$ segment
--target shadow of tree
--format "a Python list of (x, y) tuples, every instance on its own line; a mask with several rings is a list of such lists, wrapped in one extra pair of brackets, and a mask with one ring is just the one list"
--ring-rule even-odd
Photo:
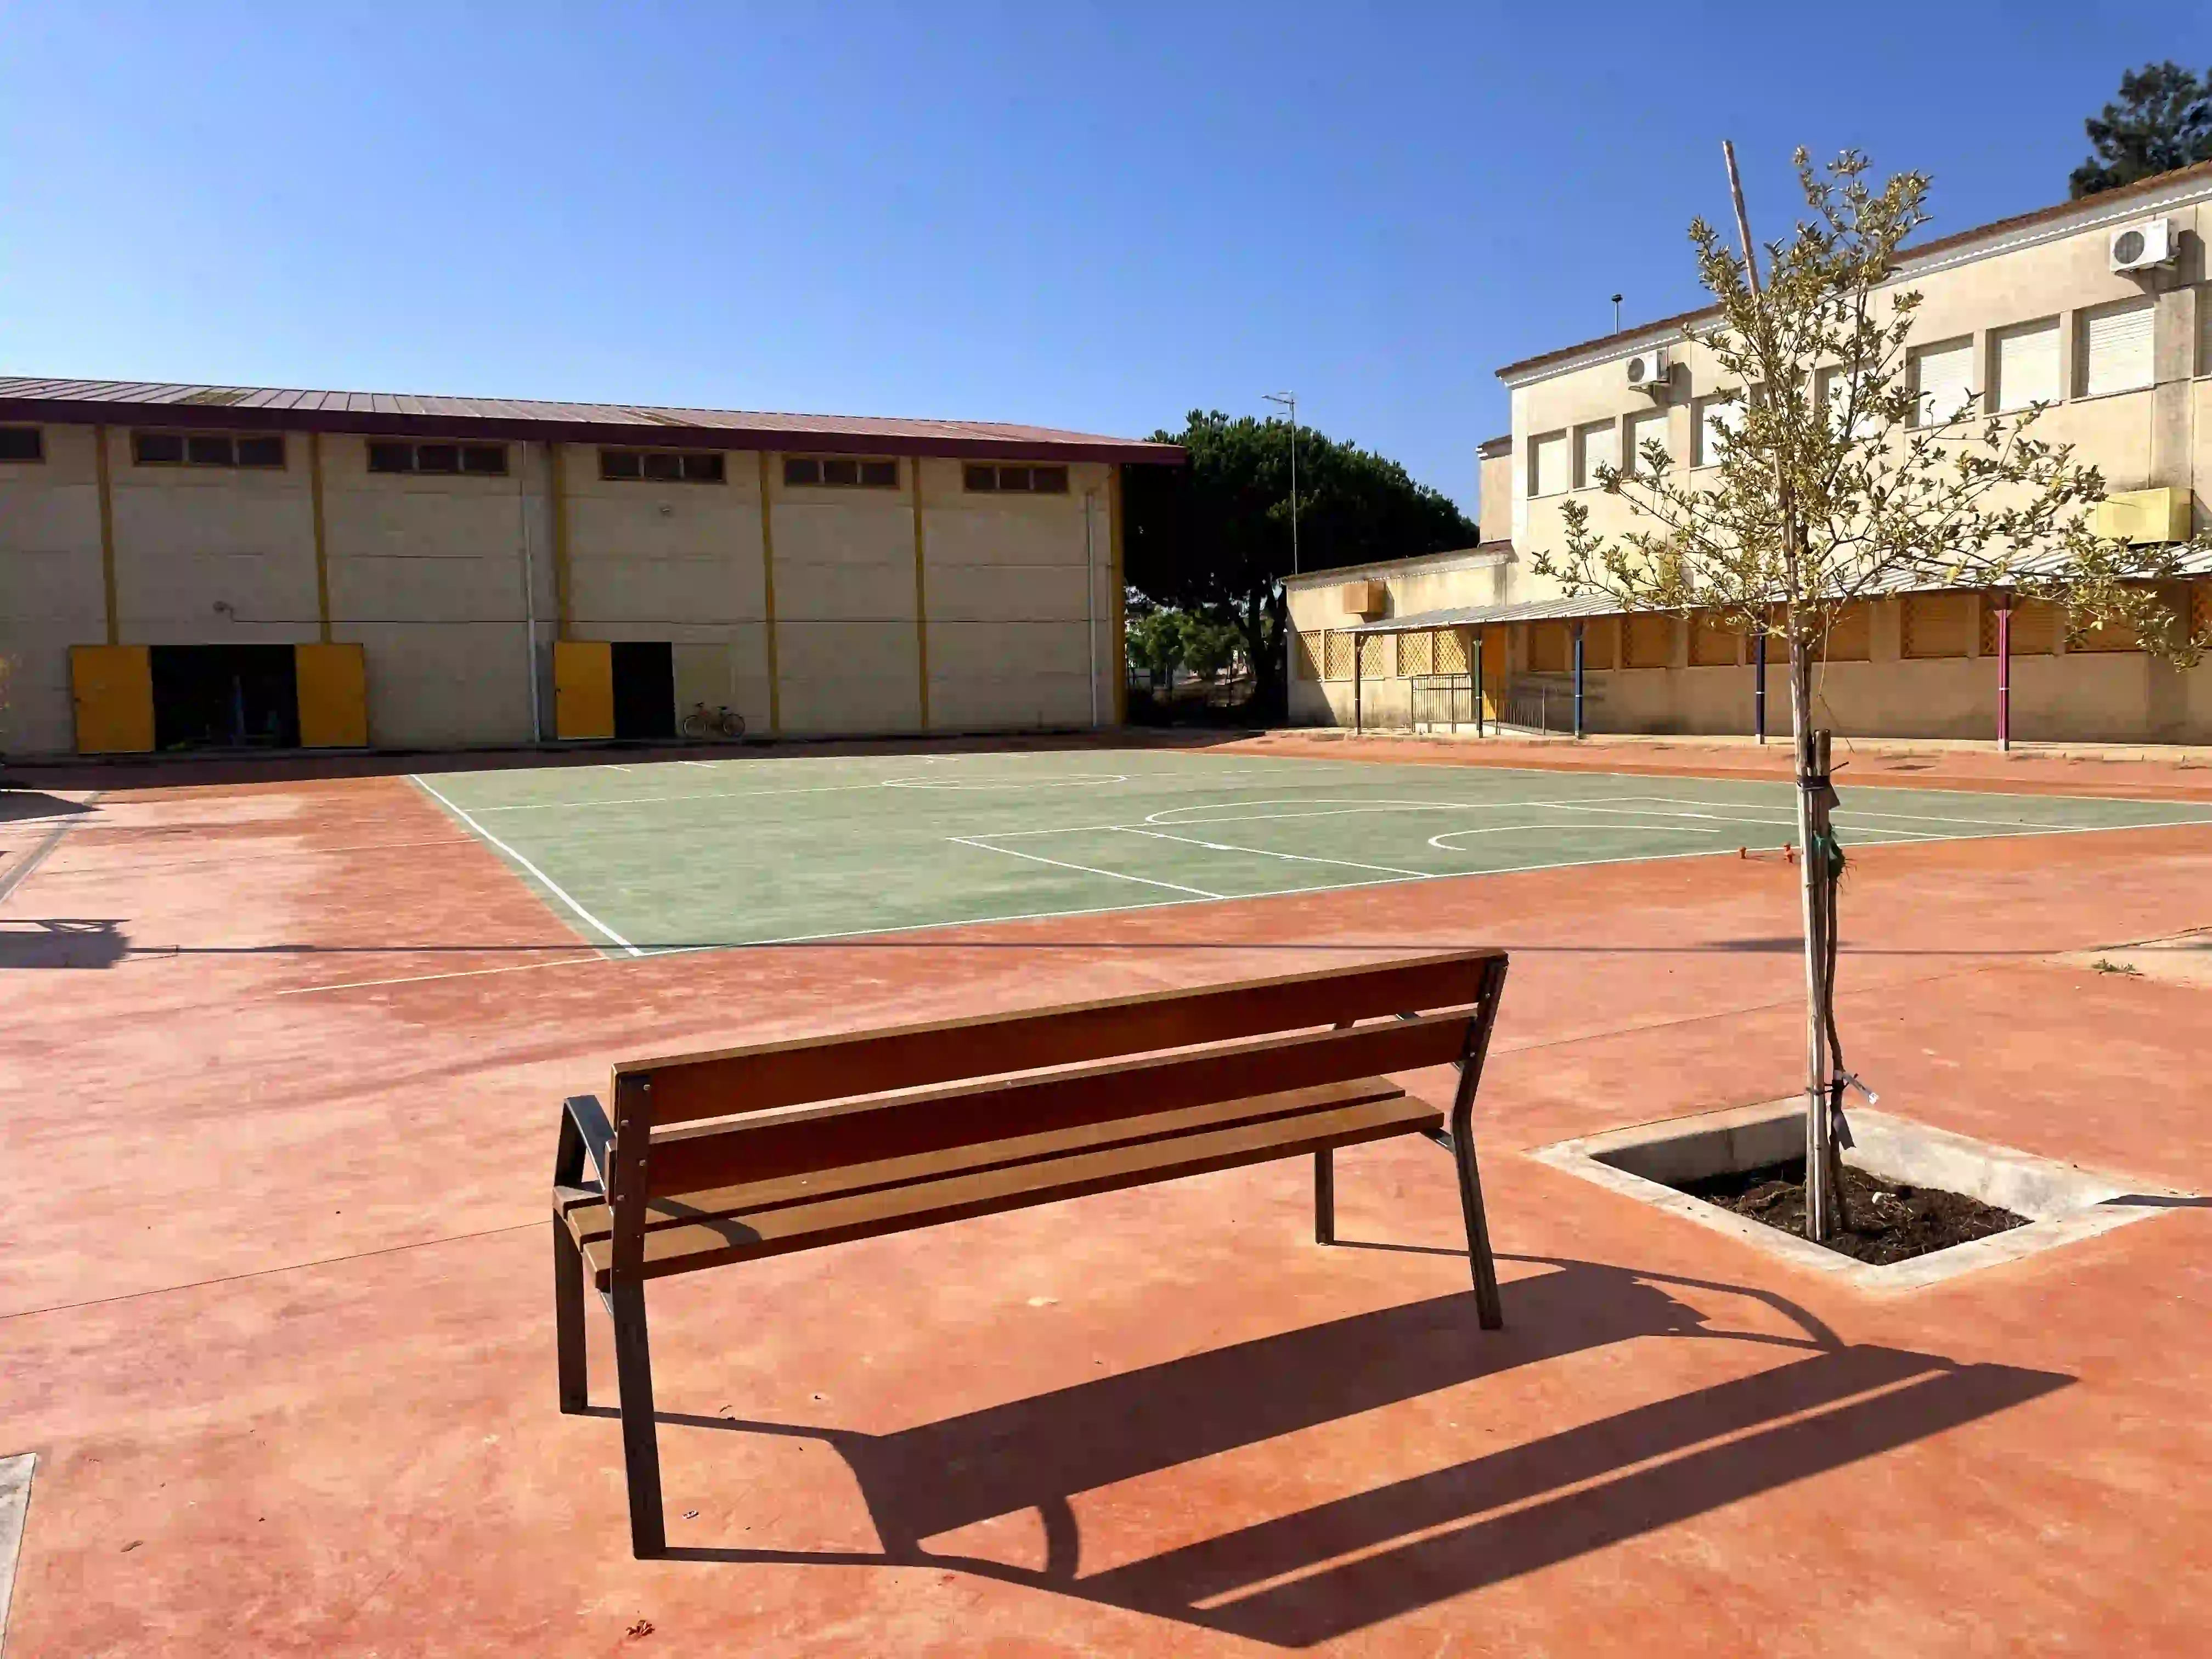
[[(1440, 1297), (1255, 1340), (882, 1436), (824, 1427), (664, 1413), (663, 1423), (818, 1439), (836, 1449), (854, 1471), (884, 1547), (879, 1553), (675, 1547), (670, 1558), (711, 1562), (860, 1563), (949, 1567), (1290, 1648), (1306, 1647), (1916, 1441), (2068, 1386), (2069, 1376), (1844, 1341), (1805, 1310), (1769, 1292), (1567, 1259), (1508, 1257), (1550, 1269), (1507, 1284), (1507, 1328), (1481, 1333), (1470, 1292)], [(1795, 1352), (1780, 1365), (1086, 1576), (1073, 1496), (1577, 1352), (1648, 1337), (1724, 1341)], [(1041, 1571), (928, 1547), (930, 1539), (1027, 1508), (1042, 1518), (1047, 1557)], [(1747, 1297), (1784, 1316), (1798, 1334), (1717, 1328), (1668, 1285)]]

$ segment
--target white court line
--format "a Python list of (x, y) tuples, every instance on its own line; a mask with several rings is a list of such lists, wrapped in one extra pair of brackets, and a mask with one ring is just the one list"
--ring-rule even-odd
[(646, 954), (590, 913), (526, 858), (491, 835), (469, 814), (417, 775), (412, 780), (448, 808), (482, 838), (519, 864), (577, 915), (634, 957)]
[[(1254, 813), (1201, 819), (1170, 819), (1170, 813), (1211, 810), (1206, 805), (1167, 809), (1146, 816), (1140, 825), (1106, 823), (989, 832), (992, 840), (1135, 829), (1143, 826), (1204, 828), (1215, 823), (1287, 820), (1408, 810), (1432, 811), (1508, 811), (1562, 805), (1551, 802), (1405, 802), (1340, 808), (1312, 812)], [(1225, 802), (1212, 804), (1222, 805), (1280, 804), (1267, 802), (1241, 803)], [(1639, 799), (1633, 797), (1597, 799)]]
[(709, 791), (654, 797), (565, 800), (480, 806), (472, 810), (480, 814), (688, 801), (872, 790), (884, 787), (878, 781), (866, 783), (732, 792)]
[[(830, 793), (859, 793), (892, 787), (925, 787), (945, 793), (956, 793), (955, 786), (927, 781), (878, 779), (858, 783), (732, 791), (702, 791), (650, 797), (586, 799), (481, 805), (471, 810), (478, 814), (618, 806), (721, 799), (736, 799)], [(1144, 781), (1153, 779), (1177, 781), (1178, 774), (1125, 775), (1121, 781)], [(972, 791), (983, 787), (1011, 787), (1034, 789), (1043, 786), (1025, 782), (1006, 786), (958, 785), (959, 791)], [(709, 768), (717, 763), (685, 762)]]
[(1120, 832), (1194, 846), (1215, 852), (1244, 854), (1303, 862), (1368, 870), (1415, 879), (1430, 879), (1439, 872), (1413, 871), (1346, 860), (1293, 854), (1218, 843), (1170, 835), (1160, 830), (1117, 825)]
[(1196, 896), (1200, 898), (1216, 900), (1229, 896), (1194, 887), (1079, 865), (994, 846), (981, 841), (956, 836), (945, 838), (951, 842), (1076, 872), (1115, 878)]
[(689, 759), (685, 759), (678, 763), (684, 765), (698, 767), (703, 769), (714, 770), (714, 763)]
[(988, 790), (1034, 790), (1110, 785), (1132, 781), (1130, 775), (1114, 774), (1109, 775), (1078, 775), (1049, 779), (988, 778), (976, 780), (940, 779), (933, 777), (884, 779), (878, 783), (881, 787), (925, 789), (948, 792), (977, 792)]
[[(1319, 797), (1209, 803), (1168, 808), (1146, 816), (1146, 824), (1168, 824), (1178, 827), (1202, 827), (1207, 823), (1334, 816), (1401, 811), (1508, 811), (1566, 805), (1570, 803), (1538, 801), (1425, 801), (1389, 799), (1364, 801), (1358, 798)], [(1279, 813), (1247, 813), (1212, 818), (1175, 817), (1176, 814), (1212, 811), (1218, 807), (1247, 807), (1269, 805), (1322, 805), (1326, 811)], [(1588, 797), (1591, 801), (1626, 801), (1648, 799), (1641, 796)]]
[[(1834, 810), (1835, 816), (1937, 823), (1947, 825), (1985, 827), (2033, 833), (2043, 829), (2031, 819), (1990, 819), (1931, 814), (1889, 812), (1861, 806), (1838, 805)], [(2136, 825), (2090, 826), (2064, 825), (2049, 826), (2049, 833), (2069, 832), (2083, 828), (2136, 828), (2161, 827), (2163, 823), (2205, 822), (2201, 818), (2182, 818)], [(1685, 798), (1647, 797), (1642, 798), (1686, 805), (1711, 805), (1714, 803), (1695, 802)], [(1767, 806), (1765, 810), (1790, 811), (1786, 806)], [(1741, 803), (1755, 809), (1765, 805), (1761, 803)], [(1926, 835), (1930, 832), (1891, 832)], [(2044, 797), (2035, 799), (2060, 799), (2063, 797)]]
[[(326, 991), (370, 988), (511, 973), (544, 968), (609, 961), (604, 954), (595, 953), (589, 956), (568, 957), (543, 961), (463, 970), (450, 970), (435, 973), (291, 988), (270, 993), (272, 997), (316, 994)], [(668, 953), (646, 949), (634, 953), (647, 957)]]
[[(1686, 825), (1608, 825), (1545, 824), (1524, 826), (1498, 826), (1447, 831), (1430, 838), (1427, 844), (1445, 851), (1462, 851), (1466, 849), (1445, 845), (1449, 842), (1472, 836), (1508, 833), (1554, 834), (1577, 831), (1595, 833), (1617, 832), (1689, 833), (1705, 835), (1723, 834), (1719, 830)], [(1487, 873), (1481, 872), (1452, 873)]]

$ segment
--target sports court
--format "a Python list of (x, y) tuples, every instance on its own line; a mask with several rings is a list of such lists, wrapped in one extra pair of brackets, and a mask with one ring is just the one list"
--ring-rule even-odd
[[(0, 1294), (0, 1489), (34, 1456), (5, 1643), (9, 1659), (108, 1654), (1189, 1656), (1644, 1653), (1652, 1636), (1719, 1653), (1803, 1653), (1808, 1605), (1836, 1652), (2192, 1651), (2212, 1611), (2202, 1540), (2211, 1527), (2212, 1200), (2187, 1195), (2122, 1229), (1910, 1292), (1870, 1292), (1557, 1169), (1545, 1149), (1626, 1127), (1775, 1100), (1802, 1075), (1803, 1008), (1790, 789), (1771, 752), (1318, 744), (1297, 734), (1194, 747), (1137, 741), (909, 750), (468, 757), (310, 769), (92, 768), (0, 793), (0, 1144), (12, 1171)], [(1150, 993), (1477, 945), (1512, 958), (1474, 1119), (1506, 1322), (1477, 1328), (1451, 1158), (1416, 1135), (1340, 1154), (1336, 1244), (1316, 1243), (1311, 1176), (1296, 1161), (1232, 1169), (654, 1283), (651, 1320), (671, 1556), (632, 1559), (607, 1320), (590, 1310), (590, 1414), (558, 1410), (545, 1199), (563, 1097), (605, 1091), (614, 1061)], [(2127, 944), (2212, 927), (2212, 781), (2193, 765), (1858, 755), (1841, 777), (1846, 872), (1838, 1021), (1885, 1114), (2166, 1191), (2205, 1192), (2206, 988), (2128, 967)], [(1447, 1067), (1401, 1074), (1410, 1094), (1449, 1098)]]
[[(1386, 884), (1595, 865), (1777, 852), (1796, 838), (1790, 786), (1739, 781), (1187, 753), (1164, 750), (1091, 752), (991, 752), (842, 758), (692, 760), (416, 778), (416, 783), (514, 865), (562, 914), (611, 951), (631, 952), (797, 943), (875, 933), (1314, 893)], [(2212, 822), (2207, 807), (2187, 802), (1846, 787), (1836, 821), (1848, 846), (2059, 834)]]

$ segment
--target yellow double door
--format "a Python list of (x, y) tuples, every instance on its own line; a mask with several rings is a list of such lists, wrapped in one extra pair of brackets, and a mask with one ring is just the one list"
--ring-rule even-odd
[[(149, 753), (155, 748), (156, 730), (150, 647), (140, 645), (72, 646), (70, 658), (76, 750), (84, 754)], [(364, 650), (361, 644), (323, 642), (293, 647), (301, 744), (306, 748), (365, 747), (368, 743)]]

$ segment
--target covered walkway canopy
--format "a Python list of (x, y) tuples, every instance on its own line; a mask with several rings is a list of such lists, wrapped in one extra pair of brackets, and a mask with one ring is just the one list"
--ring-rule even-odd
[(1389, 635), (1445, 629), (1474, 628), (1522, 622), (1583, 618), (1621, 613), (1620, 604), (1599, 594), (1524, 601), (1512, 604), (1449, 608), (1393, 617), (1362, 624), (1343, 630), (1352, 635)]

